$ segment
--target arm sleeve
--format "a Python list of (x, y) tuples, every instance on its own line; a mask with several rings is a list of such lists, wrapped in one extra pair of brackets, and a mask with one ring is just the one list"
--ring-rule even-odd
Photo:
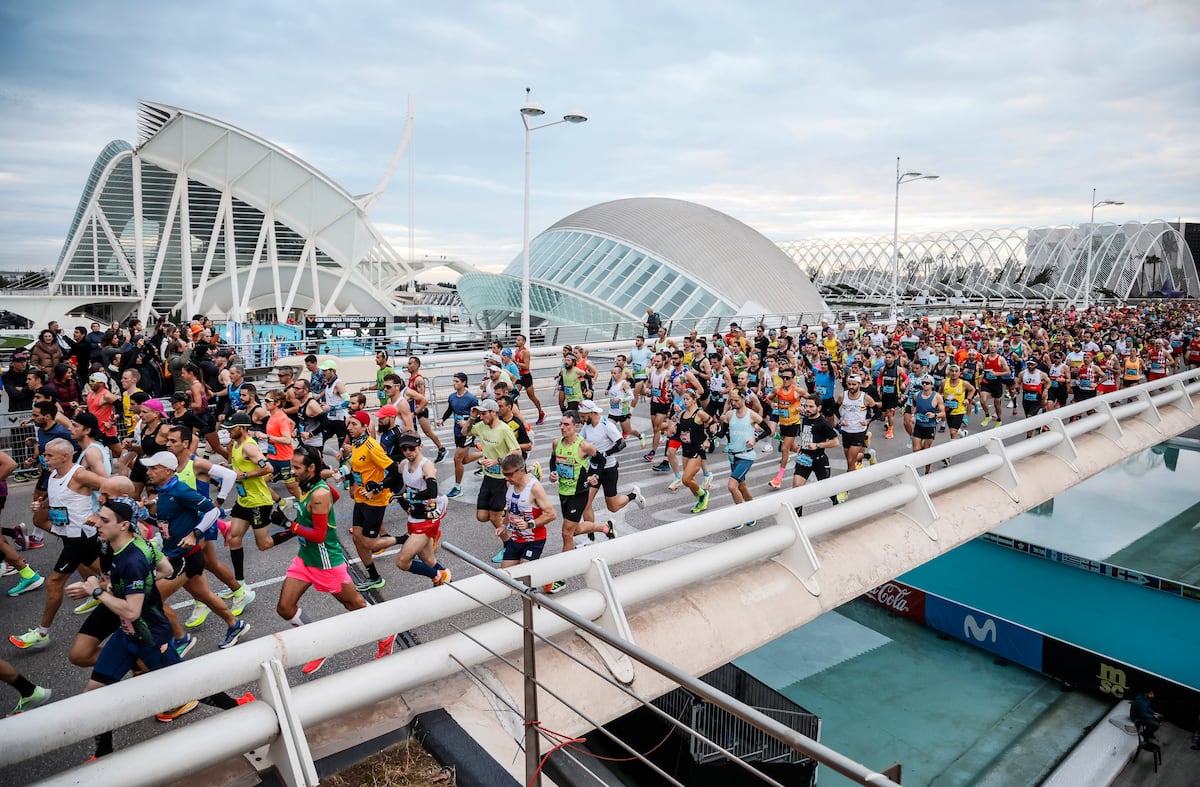
[(210, 528), (217, 520), (219, 513), (218, 508), (212, 507), (202, 516), (197, 524), (192, 530), (202, 533)]
[(436, 477), (426, 479), (426, 487), (424, 490), (414, 493), (412, 497), (419, 500), (428, 500), (435, 499), (438, 495), (438, 487)]
[(325, 540), (328, 527), (328, 513), (323, 514), (312, 514), (312, 527), (306, 527), (297, 522), (293, 523), (292, 527), (292, 531), (309, 541), (321, 543)]
[(235, 471), (228, 467), (213, 463), (209, 472), (210, 477), (220, 482), (218, 494), (219, 499), (224, 500), (228, 500), (235, 487), (237, 475)]

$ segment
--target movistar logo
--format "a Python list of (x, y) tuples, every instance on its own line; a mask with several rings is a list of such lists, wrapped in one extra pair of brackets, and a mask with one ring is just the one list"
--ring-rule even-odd
[(964, 620), (964, 637), (973, 639), (979, 642), (984, 642), (990, 639), (994, 644), (997, 640), (997, 628), (994, 620), (987, 618), (981, 626), (972, 615), (967, 615)]

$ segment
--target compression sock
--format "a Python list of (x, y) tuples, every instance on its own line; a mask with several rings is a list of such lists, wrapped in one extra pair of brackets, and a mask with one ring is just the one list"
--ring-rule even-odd
[(108, 755), (113, 752), (113, 735), (112, 731), (107, 731), (95, 736), (95, 756), (100, 757)]
[(377, 580), (381, 578), (374, 563), (372, 563), (364, 565), (368, 573), (369, 578), (373, 580)]
[(274, 547), (289, 540), (297, 536), (294, 532), (287, 530), (282, 530), (271, 535), (271, 538)]
[(36, 573), (27, 563), (26, 567), (19, 570), (19, 576), (24, 579), (28, 579), (33, 577)]
[(234, 708), (238, 706), (237, 700), (224, 691), (198, 700), (207, 705), (220, 709), (226, 710)]
[(19, 693), (21, 697), (28, 697), (33, 694), (37, 687), (22, 675), (18, 674), (16, 678), (10, 685)]
[(230, 557), (234, 572), (235, 578), (240, 582), (244, 581), (244, 548), (240, 547), (236, 548), (230, 548)]
[(437, 571), (418, 558), (414, 558), (409, 569), (410, 572), (416, 574), (432, 579), (437, 578)]
[(286, 621), (293, 627), (298, 627), (311, 622), (307, 615), (301, 609), (297, 609), (297, 612), (295, 616)]

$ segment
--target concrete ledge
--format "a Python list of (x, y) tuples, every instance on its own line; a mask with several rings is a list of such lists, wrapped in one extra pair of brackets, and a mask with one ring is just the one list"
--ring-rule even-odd
[(1102, 722), (1097, 724), (1093, 729), (1072, 751), (1043, 783), (1043, 787), (1076, 787), (1080, 785), (1111, 785), (1128, 764), (1138, 744), (1138, 736), (1127, 734), (1123, 727), (1129, 723), (1129, 701), (1121, 701), (1116, 704)]

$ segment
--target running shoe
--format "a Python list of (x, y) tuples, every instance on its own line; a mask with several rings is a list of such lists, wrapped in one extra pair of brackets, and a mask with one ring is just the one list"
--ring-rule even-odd
[(704, 472), (703, 475), (702, 485), (704, 489), (710, 489), (712, 484), (713, 474), (710, 472)]
[(893, 439), (894, 435), (893, 429), (891, 428), (890, 428), (886, 430), (885, 439)]
[(236, 616), (240, 616), (247, 606), (254, 602), (256, 598), (256, 592), (248, 587), (243, 586), (243, 594), (240, 596), (236, 596), (232, 599), (233, 603), (230, 606), (231, 613)]
[(394, 648), (395, 636), (394, 634), (377, 641), (377, 652), (374, 659), (380, 659), (392, 655)]
[(435, 587), (450, 583), (452, 578), (451, 572), (447, 569), (442, 569), (437, 572), (437, 576), (431, 581)]
[(444, 460), (447, 453), (445, 446), (438, 449), (435, 459), (435, 463), (439, 463)]
[(877, 457), (876, 452), (872, 449), (867, 449), (866, 456), (868, 460), (869, 465), (875, 465), (877, 462)]
[(683, 483), (681, 477), (677, 476), (667, 487), (669, 491), (677, 491), (681, 487)]
[(991, 423), (992, 419), (990, 416), (986, 416), (981, 420), (980, 425), (982, 427), (987, 427)]
[(644, 461), (649, 462), (653, 462), (656, 455), (654, 451), (651, 451), (646, 453), (643, 457)]
[(302, 668), (302, 673), (308, 675), (315, 673), (322, 667), (326, 660), (326, 657), (322, 657), (306, 663)]
[(658, 472), (667, 472), (671, 470), (671, 467), (668, 461), (664, 459), (657, 464), (652, 466), (652, 470)]
[(1012, 415), (1015, 416), (1018, 414), (1018, 411), (1016, 407), (1013, 407), (1012, 411)]
[(503, 562), (504, 550), (503, 546), (498, 553), (492, 557), (491, 562), (498, 564)]
[(737, 525), (730, 529), (735, 531), (743, 529), (745, 527), (752, 527), (756, 525), (756, 520), (752, 520)]
[(156, 719), (161, 722), (171, 722), (188, 713), (195, 709), (199, 704), (197, 700), (192, 700), (176, 708), (172, 709), (156, 714)]
[(89, 598), (73, 609), (73, 614), (78, 615), (83, 615), (88, 613), (99, 606), (101, 602), (97, 599), (93, 598)]
[(709, 499), (709, 494), (707, 490), (701, 489), (697, 499), (696, 505), (691, 509), (691, 513), (699, 513), (704, 511), (708, 507)]
[(543, 477), (543, 472), (541, 464), (538, 462), (532, 462), (529, 466), (529, 473), (536, 479), (540, 481)]
[(39, 686), (35, 686), (33, 693), (27, 697), (21, 697), (13, 711), (9, 715), (14, 716), (32, 709), (47, 702), (51, 699), (52, 693), (51, 689)]
[(769, 441), (764, 444), (762, 453), (767, 454), (771, 453), (773, 449), (773, 444)]
[(236, 697), (235, 700), (239, 706), (254, 702), (256, 698), (253, 693), (248, 692), (240, 697)]
[(170, 645), (174, 647), (180, 659), (184, 658), (196, 644), (196, 639), (186, 632), (183, 638), (179, 639), (172, 639)]
[(964, 428), (959, 430), (959, 439), (967, 437), (969, 433), (967, 429)]
[(634, 496), (634, 501), (640, 510), (645, 510), (646, 502), (641, 489), (638, 485), (634, 484), (630, 490), (630, 495)]
[(218, 649), (225, 649), (236, 645), (243, 635), (250, 630), (250, 625), (244, 620), (239, 619), (234, 626), (229, 627), (223, 640), (218, 645)]
[(32, 550), (39, 549), (45, 546), (45, 542), (43, 537), (35, 534), (28, 537), (28, 550)]
[(778, 489), (781, 487), (784, 471), (781, 469), (767, 484), (773, 489)]
[(218, 597), (226, 600), (230, 599), (234, 597), (236, 591), (232, 589), (227, 588), (217, 593)]
[(906, 447), (907, 449), (911, 449), (913, 444), (913, 440), (910, 436), (906, 442)]
[(539, 415), (535, 422), (535, 426), (541, 426), (545, 421), (545, 411), (539, 411)]
[(615, 524), (613, 520), (609, 519), (606, 522), (608, 529), (605, 534), (607, 539), (611, 540), (616, 538), (618, 534), (615, 528)]
[(646, 448), (648, 441), (647, 439), (644, 435), (640, 437), (640, 444), (643, 449)]
[(19, 570), (5, 562), (0, 562), (0, 578), (14, 575), (19, 573)]
[(838, 503), (844, 503), (848, 498), (848, 492), (844, 491), (839, 493), (836, 497)]
[(44, 584), (45, 580), (43, 576), (35, 572), (32, 576), (27, 578), (23, 577), (18, 581), (16, 585), (7, 591), (8, 597), (15, 597), (27, 592), (38, 589)]
[(354, 584), (356, 588), (360, 593), (383, 588), (386, 584), (386, 579), (382, 577), (376, 578), (367, 577), (367, 578)]
[(548, 594), (557, 594), (567, 587), (565, 581), (556, 581), (551, 583), (550, 583), (543, 586), (543, 591)]
[(447, 498), (455, 498), (461, 496), (463, 493), (461, 487), (458, 485), (454, 485), (446, 494)]
[(19, 636), (14, 635), (9, 637), (10, 643), (21, 649), (35, 649), (43, 647), (48, 644), (50, 638), (48, 634), (41, 634), (36, 627), (31, 629), (24, 634)]
[(18, 550), (24, 551), (29, 548), (29, 539), (25, 529), (25, 525), (23, 522), (15, 525), (13, 528), (14, 533), (13, 538), (13, 542)]
[(994, 428), (998, 428), (1003, 425), (1002, 424), (1002, 420), (998, 417), (995, 421)]
[(947, 468), (951, 466), (951, 458), (947, 457), (941, 460), (943, 467)]
[[(196, 628), (203, 624), (206, 620), (210, 611), (208, 607), (204, 604), (199, 602), (194, 602), (193, 608), (191, 613), (184, 625), (187, 628)], [(240, 613), (234, 612), (235, 615)]]

